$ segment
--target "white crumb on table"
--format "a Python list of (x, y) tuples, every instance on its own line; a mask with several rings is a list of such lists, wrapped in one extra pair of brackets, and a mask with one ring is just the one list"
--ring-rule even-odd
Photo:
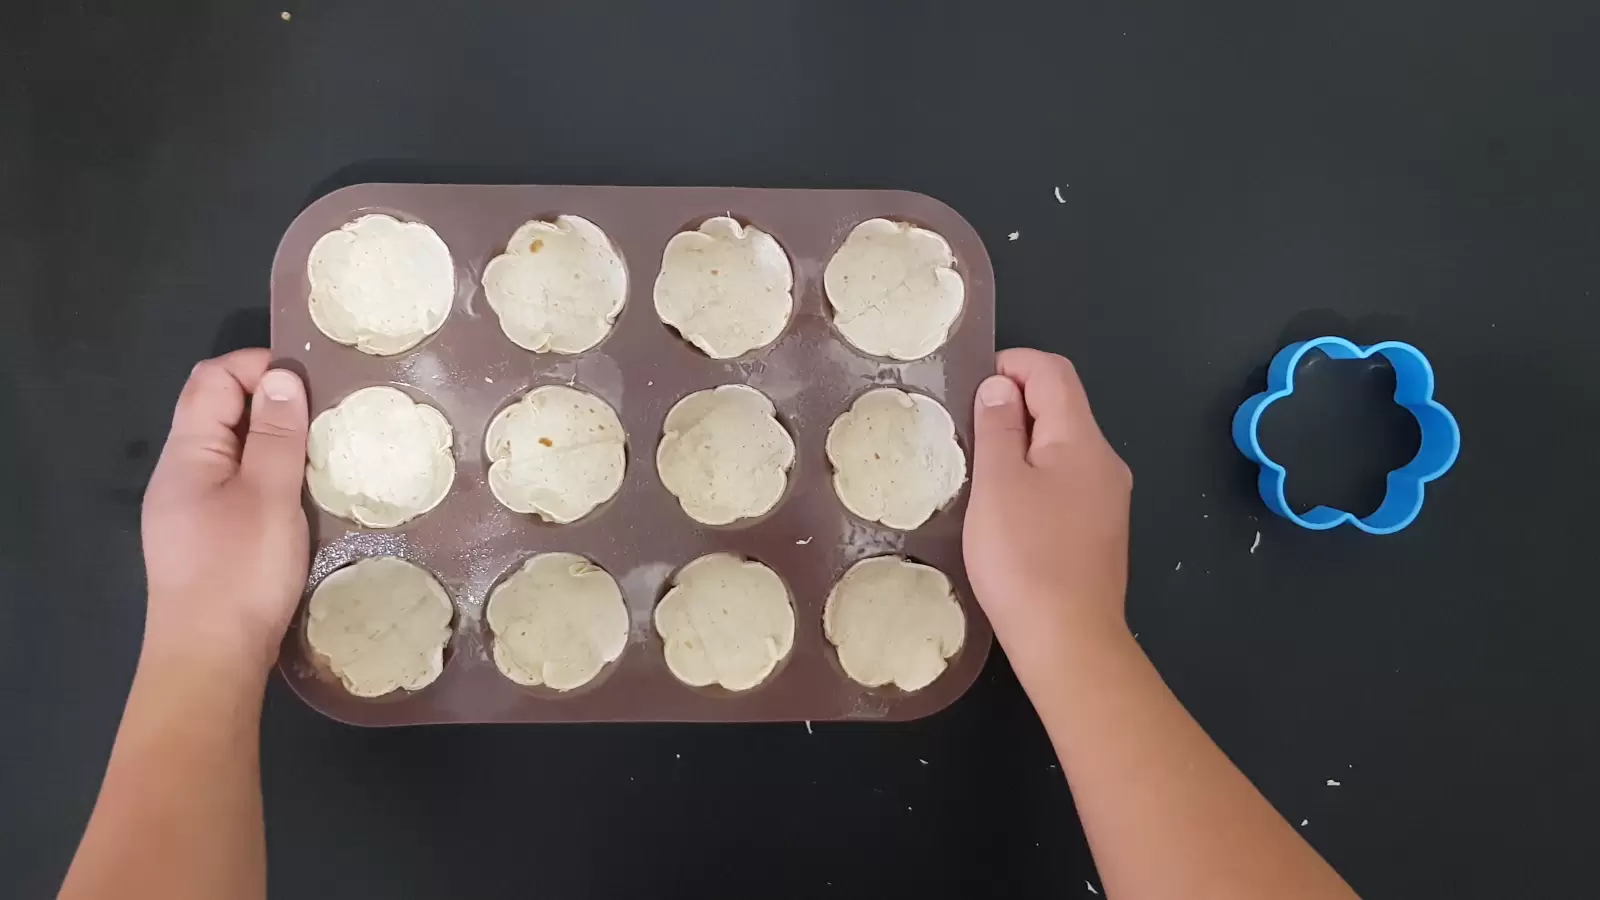
[(286, 22), (290, 21), (293, 17), (289, 11), (282, 11), (280, 14), (280, 19)]
[(1061, 186), (1056, 186), (1053, 191), (1054, 196), (1058, 203), (1064, 204), (1066, 202), (1061, 192)]
[(1183, 563), (1180, 559), (1175, 566), (1174, 571), (1181, 571)]
[(1256, 530), (1254, 540), (1248, 552), (1253, 555), (1259, 547), (1261, 543), (1261, 532)]
[(675, 753), (675, 758), (677, 759), (681, 759), (681, 753)]
[(1015, 231), (1008, 234), (1008, 240), (1013, 242), (1017, 241), (1020, 237), (1020, 231)]
[(804, 723), (806, 730), (808, 734), (815, 734), (812, 727), (812, 723), (810, 720), (806, 720)]
[(797, 545), (808, 545), (812, 541), (813, 537), (808, 537), (802, 540), (796, 540), (795, 543)]
[(1336, 787), (1341, 786), (1341, 782), (1333, 779), (1329, 779), (1326, 781), (1326, 785), (1332, 787)]
[(1086, 889), (1092, 894), (1098, 895), (1099, 891), (1095, 889), (1095, 888), (1090, 882), (1086, 880), (1085, 885)]
[(1304, 827), (1308, 825), (1308, 819), (1302, 819), (1302, 820), (1299, 826)]
[(492, 378), (486, 375), (484, 378), (485, 383), (490, 384), (494, 383)]
[(918, 761), (920, 764), (925, 766), (929, 764), (927, 760), (922, 758), (918, 758)]
[(311, 344), (308, 340), (304, 345), (304, 351), (309, 352), (311, 348)]

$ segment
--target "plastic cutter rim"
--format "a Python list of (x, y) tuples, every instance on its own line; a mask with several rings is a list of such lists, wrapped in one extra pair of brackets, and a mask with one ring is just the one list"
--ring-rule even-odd
[[(1461, 440), (1458, 424), (1447, 408), (1433, 400), (1434, 374), (1427, 357), (1411, 344), (1388, 340), (1363, 347), (1341, 337), (1329, 336), (1289, 344), (1276, 353), (1268, 369), (1268, 390), (1251, 397), (1240, 406), (1233, 420), (1233, 440), (1240, 451), (1259, 466), (1258, 490), (1264, 502), (1274, 513), (1312, 531), (1332, 529), (1347, 522), (1370, 534), (1392, 534), (1410, 525), (1420, 513), (1424, 499), (1424, 485), (1448, 472), (1459, 454)], [(1365, 359), (1380, 353), (1389, 361), (1396, 374), (1395, 402), (1408, 410), (1418, 421), (1422, 439), (1417, 454), (1406, 465), (1387, 473), (1385, 498), (1373, 513), (1364, 518), (1332, 507), (1318, 506), (1303, 515), (1296, 514), (1285, 499), (1286, 469), (1266, 455), (1259, 442), (1258, 425), (1266, 408), (1294, 392), (1294, 373), (1305, 355), (1316, 350), (1333, 359)]]

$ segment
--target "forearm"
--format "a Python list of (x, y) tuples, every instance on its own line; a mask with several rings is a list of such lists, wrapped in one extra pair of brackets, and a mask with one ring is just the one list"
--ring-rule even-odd
[(66, 900), (109, 897), (178, 900), (222, 898), (244, 900), (265, 897), (265, 852), (259, 780), (259, 720), (265, 676), (240, 672), (237, 665), (215, 665), (146, 646), (138, 668), (98, 802), (60, 894)]
[(1124, 900), (1296, 898), (1353, 898), (1353, 892), (1275, 811), (1178, 702), (1120, 621), (1095, 623), (1065, 623), (1054, 637), (1031, 634), (1015, 649), (1013, 664), (1042, 718), (1066, 773), (1107, 894)]

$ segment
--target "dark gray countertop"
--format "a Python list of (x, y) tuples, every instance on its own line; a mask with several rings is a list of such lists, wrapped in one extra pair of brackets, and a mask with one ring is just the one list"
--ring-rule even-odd
[[(985, 237), (998, 275), (1000, 344), (1036, 344), (1076, 359), (1106, 431), (1136, 472), (1131, 622), (1173, 688), (1228, 753), (1366, 898), (1568, 896), (1588, 881), (1596, 731), (1595, 445), (1600, 389), (1593, 339), (1600, 322), (1600, 18), (1591, 2), (1075, 2), (1023, 4), (303, 3), (284, 5), (96, 2), (13, 4), (0, 38), (0, 685), (0, 895), (52, 894), (90, 808), (136, 654), (142, 611), (137, 505), (182, 377), (213, 349), (264, 341), (268, 269), (279, 234), (305, 202), (337, 184), (380, 179), (907, 188), (934, 194), (965, 214)], [(264, 765), (274, 897), (1080, 896), (1097, 883), (1064, 779), (999, 653), (972, 692), (944, 714), (910, 725), (352, 729), (321, 718), (275, 683), (266, 710)], [(1228, 418), (1282, 342), (1323, 332), (1415, 341), (1438, 367), (1438, 396), (1460, 419), (1466, 446), (1414, 526), (1394, 537), (1304, 532), (1266, 513), (1228, 436)], [(1305, 458), (1343, 464), (1373, 449), (1351, 449), (1306, 449)]]

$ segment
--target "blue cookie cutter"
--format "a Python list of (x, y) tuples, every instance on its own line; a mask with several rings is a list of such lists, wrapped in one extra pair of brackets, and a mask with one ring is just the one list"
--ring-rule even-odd
[[(1264, 502), (1274, 513), (1310, 530), (1327, 530), (1348, 522), (1370, 534), (1391, 534), (1408, 526), (1418, 516), (1424, 501), (1424, 485), (1446, 473), (1457, 459), (1461, 442), (1459, 427), (1451, 412), (1433, 400), (1434, 374), (1427, 357), (1412, 345), (1392, 340), (1363, 347), (1341, 337), (1328, 336), (1290, 344), (1275, 354), (1268, 371), (1268, 391), (1252, 396), (1237, 409), (1232, 426), (1234, 443), (1245, 456), (1259, 465), (1258, 490)], [(1381, 353), (1392, 366), (1396, 376), (1395, 402), (1413, 413), (1420, 427), (1421, 438), (1419, 452), (1408, 464), (1387, 474), (1387, 492), (1380, 506), (1367, 518), (1326, 506), (1318, 506), (1302, 516), (1292, 511), (1285, 497), (1286, 470), (1267, 456), (1258, 440), (1259, 421), (1268, 406), (1294, 392), (1294, 372), (1308, 353), (1318, 350), (1335, 360), (1365, 359)]]

